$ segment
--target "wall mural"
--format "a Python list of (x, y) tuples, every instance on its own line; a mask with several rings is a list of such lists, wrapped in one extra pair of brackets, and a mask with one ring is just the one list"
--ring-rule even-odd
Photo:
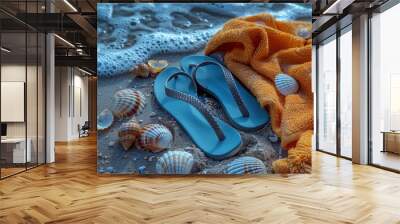
[(98, 5), (98, 173), (175, 175), (212, 174), (220, 175), (290, 173), (308, 173), (311, 169), (311, 141), (313, 129), (313, 100), (311, 86), (311, 4), (255, 3), (142, 3), (120, 4), (103, 3)]

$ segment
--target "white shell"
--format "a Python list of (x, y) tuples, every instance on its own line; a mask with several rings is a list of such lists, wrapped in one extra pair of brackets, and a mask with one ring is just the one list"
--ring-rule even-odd
[(226, 174), (232, 174), (236, 175), (241, 174), (263, 174), (267, 173), (266, 168), (263, 162), (257, 158), (248, 156), (244, 156), (236, 159), (227, 164), (227, 167), (224, 172)]
[(298, 82), (292, 77), (286, 74), (278, 74), (275, 78), (275, 83), (276, 87), (281, 94), (286, 96), (289, 95), (294, 94), (298, 91), (299, 87)]
[(193, 157), (190, 153), (183, 151), (170, 151), (162, 155), (158, 161), (157, 160), (156, 167), (156, 172), (159, 174), (190, 174), (193, 166), (194, 161)]
[(140, 125), (137, 123), (136, 119), (132, 119), (127, 122), (123, 123), (119, 129), (118, 135), (119, 137), (119, 141), (123, 148), (126, 150), (130, 149), (131, 147), (135, 142), (140, 133), (140, 129), (141, 129)]
[(114, 95), (113, 98), (113, 105), (112, 110), (115, 116), (122, 118), (132, 116), (139, 113), (144, 109), (145, 103), (145, 98), (142, 92), (133, 88), (128, 88), (130, 89), (125, 89), (117, 91)]
[(149, 150), (153, 152), (159, 152), (170, 147), (172, 143), (173, 139), (173, 138), (172, 134), (168, 128), (162, 125), (158, 124), (149, 124), (145, 126), (141, 129), (141, 133), (138, 140), (138, 147), (141, 148)]
[(110, 127), (111, 127), (112, 124), (114, 119), (113, 115), (111, 111), (107, 109), (104, 109), (97, 117), (97, 129), (100, 130), (104, 130)]

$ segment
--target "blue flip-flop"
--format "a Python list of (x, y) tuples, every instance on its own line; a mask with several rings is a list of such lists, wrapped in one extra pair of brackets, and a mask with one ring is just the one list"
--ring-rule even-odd
[(190, 75), (174, 67), (168, 67), (159, 74), (154, 82), (154, 94), (159, 105), (175, 118), (175, 119), (182, 127), (193, 141), (207, 156), (217, 160), (225, 159), (236, 154), (241, 146), (241, 138), (239, 132), (228, 124), (212, 115), (205, 104), (200, 101), (197, 94), (197, 85)]
[(245, 131), (254, 131), (262, 128), (269, 122), (270, 118), (268, 112), (259, 104), (257, 100), (240, 82), (235, 79), (229, 70), (222, 65), (216, 59), (206, 56), (195, 55), (185, 57), (180, 61), (180, 65), (183, 71), (192, 75), (192, 76), (200, 87), (206, 92), (211, 95), (219, 101), (223, 107), (225, 112), (231, 123), (237, 129)]

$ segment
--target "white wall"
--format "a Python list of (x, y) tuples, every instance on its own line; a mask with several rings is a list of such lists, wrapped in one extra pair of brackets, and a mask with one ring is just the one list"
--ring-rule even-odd
[[(26, 69), (25, 65), (13, 64), (5, 64), (1, 66), (1, 81), (6, 81), (4, 82), (10, 81), (26, 82), (25, 78), (26, 74)], [(12, 122), (7, 124), (7, 133), (8, 137), (25, 137), (25, 122)], [(35, 107), (34, 109), (36, 112), (36, 88), (27, 88), (27, 106)], [(34, 122), (34, 124), (28, 124), (28, 128), (33, 127), (36, 131), (36, 123), (37, 117), (36, 113), (27, 113), (28, 122)], [(28, 74), (36, 74), (36, 67), (28, 66), (27, 69)], [(36, 86), (36, 80), (31, 80), (30, 78), (29, 83), (31, 85)], [(0, 108), (3, 110), (7, 110), (7, 108)], [(28, 138), (30, 133), (28, 129)], [(31, 111), (33, 110), (28, 110)]]
[[(44, 92), (43, 85), (44, 87), (43, 79), (44, 75), (40, 66), (39, 67), (33, 66), (22, 64), (12, 63), (14, 64), (3, 64), (1, 67), (1, 81), (10, 82), (22, 82), (26, 83), (26, 105), (22, 109), (24, 114), (26, 109), (27, 120), (23, 122), (7, 122), (7, 138), (25, 138), (25, 134), (29, 140), (30, 146), (32, 153), (32, 161), (36, 163), (36, 157), (39, 158), (39, 163), (44, 163), (44, 151), (45, 146), (44, 137), (45, 133), (44, 128), (45, 123), (44, 118)], [(10, 110), (10, 108), (1, 108), (1, 110)], [(38, 157), (36, 153), (40, 153)], [(25, 80), (27, 76), (27, 81)]]
[(79, 138), (78, 125), (83, 125), (85, 121), (88, 121), (88, 78), (84, 76), (80, 71), (75, 68), (67, 67), (56, 67), (55, 75), (56, 80), (55, 84), (56, 88), (55, 95), (55, 141), (70, 141)]

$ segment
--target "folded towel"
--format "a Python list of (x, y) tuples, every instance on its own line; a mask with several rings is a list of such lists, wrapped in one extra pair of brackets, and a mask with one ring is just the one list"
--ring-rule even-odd
[[(268, 14), (259, 14), (254, 16), (235, 18), (226, 22), (221, 30), (209, 41), (205, 50), (205, 55), (220, 51), (224, 52), (224, 63), (232, 72), (257, 98), (260, 104), (268, 109), (271, 116), (271, 122), (274, 132), (281, 137), (281, 143), (283, 148), (294, 152), (288, 155), (298, 152), (298, 140), (302, 138), (300, 151), (308, 154), (298, 159), (296, 155), (283, 160), (276, 161), (273, 165), (276, 172), (299, 172), (305, 164), (311, 164), (311, 140), (313, 125), (313, 97), (311, 87), (311, 51), (312, 47), (311, 32), (311, 23), (294, 21), (279, 21)], [(285, 73), (296, 79), (300, 87), (298, 93), (286, 96), (280, 94), (274, 84), (274, 77), (280, 73)], [(310, 146), (307, 150), (303, 149), (305, 145)], [(291, 169), (282, 169), (286, 167)]]

